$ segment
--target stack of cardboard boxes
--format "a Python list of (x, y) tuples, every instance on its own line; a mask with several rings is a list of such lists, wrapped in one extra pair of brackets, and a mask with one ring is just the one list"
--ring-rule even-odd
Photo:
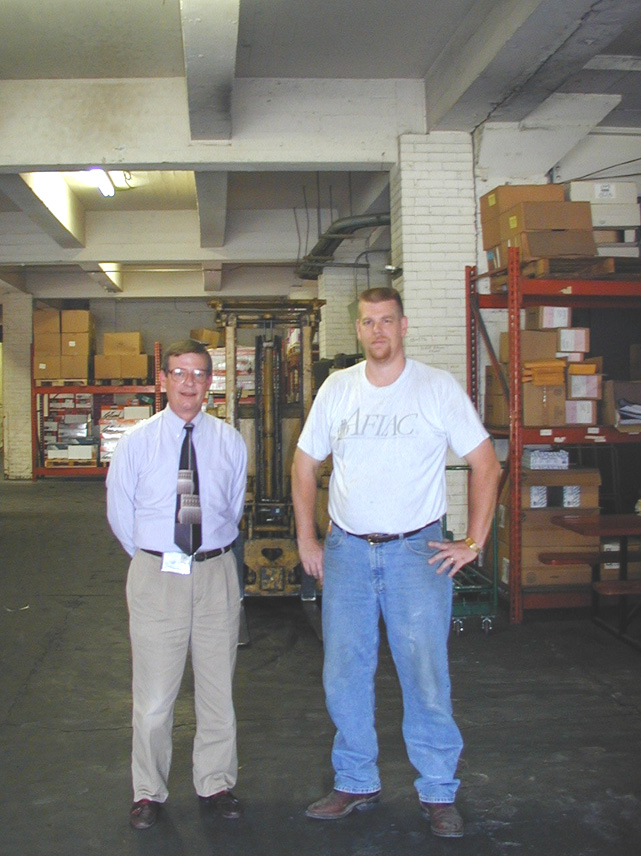
[[(255, 351), (254, 347), (238, 346), (236, 350), (236, 387), (241, 399), (250, 400), (255, 394)], [(207, 348), (212, 358), (213, 374), (210, 390), (215, 396), (225, 395), (226, 385), (226, 357), (225, 348)]]
[(140, 421), (149, 418), (152, 414), (152, 409), (150, 405), (143, 404), (136, 398), (122, 397), (115, 395), (113, 405), (101, 405), (99, 421), (100, 451), (100, 465), (104, 466), (110, 462), (117, 443), (124, 433), (131, 429)]
[(638, 191), (635, 181), (574, 181), (565, 185), (565, 199), (571, 201), (584, 201), (590, 204), (593, 228), (593, 234), (597, 247), (597, 254), (607, 256), (639, 257), (639, 227), (641, 223), (641, 210), (638, 203)]
[[(532, 469), (527, 467), (528, 460), (524, 459), (522, 483), (521, 540), (522, 588), (546, 586), (573, 585), (590, 586), (591, 570), (590, 565), (552, 566), (542, 564), (538, 558), (540, 552), (587, 552), (600, 549), (598, 536), (582, 536), (552, 524), (552, 517), (565, 513), (580, 515), (599, 514), (599, 494), (600, 476), (597, 468), (568, 468), (567, 451), (555, 450), (548, 455), (564, 457), (563, 461), (552, 461), (557, 465), (565, 462), (566, 468), (555, 469), (538, 468), (536, 452), (531, 458)], [(498, 504), (497, 517), (498, 553), (497, 557), (499, 579), (504, 586), (509, 583), (510, 561), (510, 508), (509, 485), (506, 485)]]
[(144, 353), (141, 332), (109, 332), (103, 334), (103, 352), (94, 356), (94, 373), (96, 380), (116, 380), (129, 379), (141, 382), (147, 382), (151, 376), (152, 366), (152, 357)]
[(43, 436), (44, 463), (46, 467), (83, 465), (88, 466), (95, 466), (97, 461), (97, 446), (92, 436), (93, 430), (93, 396), (88, 393), (67, 392), (53, 394), (45, 400), (43, 416)]
[[(528, 307), (525, 313), (525, 329), (520, 333), (523, 425), (529, 427), (597, 424), (597, 403), (602, 396), (602, 361), (598, 358), (588, 359), (586, 355), (590, 347), (589, 328), (571, 327), (571, 308), (559, 306)], [(485, 422), (491, 427), (502, 428), (510, 424), (507, 402), (498, 374), (491, 365), (486, 370), (485, 403)], [(503, 378), (507, 380), (510, 355), (510, 336), (503, 332), (500, 336), (499, 357)]]
[(596, 255), (596, 246), (593, 235), (591, 211), (589, 202), (566, 201), (563, 185), (502, 185), (481, 197), (480, 203), (483, 247), (487, 254), (488, 266), (490, 271), (506, 267), (508, 247), (518, 247), (523, 262), (539, 258), (574, 257)]
[(75, 380), (86, 383), (91, 375), (91, 358), (94, 348), (94, 325), (92, 317), (87, 310), (73, 310), (37, 309), (33, 316), (33, 335), (34, 353), (33, 374), (34, 380)]

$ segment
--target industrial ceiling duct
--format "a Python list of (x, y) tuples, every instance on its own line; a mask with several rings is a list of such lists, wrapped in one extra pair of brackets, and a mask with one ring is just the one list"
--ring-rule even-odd
[(390, 225), (390, 213), (385, 213), (355, 216), (340, 219), (334, 222), (320, 238), (312, 250), (304, 257), (295, 270), (296, 275), (302, 279), (316, 280), (322, 271), (323, 266), (332, 260), (334, 253), (346, 236), (350, 235), (361, 229), (385, 226)]

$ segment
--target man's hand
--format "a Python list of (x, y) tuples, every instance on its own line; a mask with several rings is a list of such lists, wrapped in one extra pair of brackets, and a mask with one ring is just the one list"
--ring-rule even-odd
[(317, 539), (299, 539), (298, 544), (298, 550), (300, 559), (305, 573), (312, 577), (322, 584), (324, 575), (323, 562), (323, 546)]
[(475, 550), (471, 549), (464, 540), (452, 541), (447, 540), (445, 541), (432, 541), (428, 542), (428, 546), (436, 548), (440, 551), (428, 560), (428, 564), (433, 565), (438, 564), (436, 571), (438, 575), (447, 572), (448, 577), (452, 578), (465, 565), (475, 560), (478, 556)]

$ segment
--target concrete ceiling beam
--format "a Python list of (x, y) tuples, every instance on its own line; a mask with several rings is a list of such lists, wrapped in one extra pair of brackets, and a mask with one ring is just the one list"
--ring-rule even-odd
[(229, 140), (232, 132), (231, 109), (232, 88), (235, 75), (236, 54), (239, 19), (239, 0), (218, 0), (214, 3), (209, 0), (181, 0), (180, 7), (191, 135), (193, 140)]

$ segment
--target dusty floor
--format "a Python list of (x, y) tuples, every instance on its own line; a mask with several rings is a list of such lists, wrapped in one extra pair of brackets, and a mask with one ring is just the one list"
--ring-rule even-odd
[(0, 482), (2, 569), (0, 577), (0, 654), (2, 665), (0, 695), (0, 854), (75, 856), (199, 856), (207, 854), (274, 856), (404, 856), (408, 854), (543, 854), (553, 856), (637, 856), (641, 850), (641, 654), (597, 628), (581, 615), (528, 615), (523, 625), (511, 628), (500, 616), (489, 636), (482, 632), (476, 619), (467, 619), (463, 633), (450, 639), (455, 711), (466, 741), (459, 805), (466, 821), (466, 838), (454, 842), (435, 839), (419, 814), (401, 738), (399, 692), (387, 650), (383, 649), (378, 679), (378, 717), (384, 790), (379, 808), (330, 824), (305, 819), (304, 806), (331, 788), (329, 757), (332, 728), (325, 710), (320, 680), (322, 647), (297, 601), (258, 599), (245, 604), (252, 644), (239, 650), (236, 689), (241, 771), (236, 793), (246, 803), (246, 816), (238, 822), (215, 821), (202, 812), (191, 787), (190, 752), (194, 723), (189, 674), (176, 709), (174, 762), (169, 800), (156, 827), (141, 833), (129, 828), (130, 673), (124, 588), (127, 560), (104, 523), (103, 483), (49, 479), (33, 483)]

